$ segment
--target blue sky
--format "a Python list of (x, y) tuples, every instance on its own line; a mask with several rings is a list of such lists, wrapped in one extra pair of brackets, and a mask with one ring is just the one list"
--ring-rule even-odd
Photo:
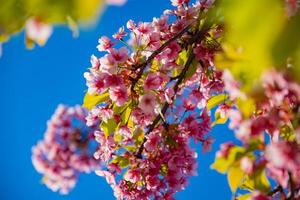
[[(25, 199), (36, 200), (81, 200), (89, 199), (114, 200), (112, 191), (104, 179), (93, 174), (81, 175), (75, 189), (67, 196), (62, 196), (49, 190), (40, 182), (41, 176), (34, 169), (31, 163), (31, 147), (42, 137), (46, 127), (46, 121), (50, 118), (59, 102), (70, 105), (81, 104), (86, 89), (83, 74), (90, 65), (89, 60), (91, 54), (99, 55), (96, 48), (98, 38), (102, 35), (110, 35), (115, 32), (130, 19), (137, 21), (149, 21), (155, 16), (159, 17), (165, 8), (170, 8), (169, 0), (130, 0), (124, 7), (108, 7), (96, 27), (85, 30), (81, 30), (79, 38), (73, 39), (70, 31), (64, 27), (56, 27), (53, 35), (44, 48), (36, 48), (31, 51), (26, 50), (24, 44), (24, 33), (19, 34), (11, 39), (9, 43), (4, 44), (3, 56), (0, 60), (0, 77), (1, 95), (0, 102), (1, 112), (0, 119), (2, 131), (0, 150), (1, 154), (0, 175), (0, 200), (21, 200)], [(222, 142), (232, 139), (232, 133), (223, 126), (214, 129), (212, 134), (217, 140), (213, 147), (213, 151), (206, 154), (199, 153), (199, 163), (198, 176), (191, 178), (189, 186), (175, 197), (179, 200), (196, 199), (230, 199), (231, 195), (225, 176), (208, 169), (214, 158), (214, 153)]]

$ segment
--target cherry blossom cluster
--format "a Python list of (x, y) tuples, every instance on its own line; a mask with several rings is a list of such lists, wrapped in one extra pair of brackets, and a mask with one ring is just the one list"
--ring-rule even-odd
[[(193, 4), (186, 1), (172, 0), (173, 10), (166, 10), (160, 18), (155, 18), (150, 22), (135, 22), (130, 19), (125, 27), (121, 27), (117, 33), (113, 35), (114, 39), (104, 36), (99, 39), (98, 50), (105, 53), (100, 59), (94, 55), (90, 58), (92, 66), (84, 75), (87, 82), (88, 92), (85, 98), (86, 107), (92, 106), (87, 117), (87, 125), (99, 127), (95, 132), (95, 138), (99, 146), (94, 156), (102, 162), (102, 169), (95, 171), (99, 176), (103, 176), (111, 186), (117, 199), (174, 199), (174, 194), (186, 187), (189, 177), (197, 174), (196, 151), (191, 148), (191, 141), (196, 144), (201, 143), (204, 152), (208, 151), (214, 140), (209, 134), (212, 124), (210, 109), (207, 105), (211, 97), (224, 92), (224, 84), (222, 80), (222, 72), (216, 69), (213, 62), (215, 53), (220, 48), (217, 40), (222, 30), (219, 26), (212, 26), (203, 16), (212, 5), (212, 1), (197, 1)], [(126, 45), (120, 48), (115, 47), (118, 41)]]
[(93, 133), (95, 128), (86, 127), (86, 110), (78, 106), (72, 107), (68, 107), (64, 105), (59, 105), (51, 119), (47, 124), (47, 128), (43, 140), (39, 141), (37, 145), (32, 148), (32, 161), (35, 168), (39, 173), (43, 174), (43, 183), (53, 191), (58, 191), (62, 194), (67, 194), (75, 185), (78, 177), (80, 173), (89, 173), (97, 169), (100, 162), (93, 158), (93, 153), (95, 150), (95, 145)]
[[(278, 199), (279, 195), (283, 199), (296, 199), (300, 198), (300, 142), (299, 138), (300, 134), (300, 85), (293, 81), (288, 73), (281, 73), (271, 69), (262, 76), (262, 88), (258, 89), (252, 96), (255, 102), (255, 112), (248, 117), (239, 110), (228, 106), (224, 109), (221, 108), (222, 112), (230, 118), (230, 122), (229, 127), (234, 130), (237, 138), (242, 141), (243, 145), (247, 150), (244, 157), (240, 158), (241, 169), (248, 175), (252, 175), (259, 170), (265, 169), (268, 177), (276, 182), (277, 186), (274, 190), (264, 194), (261, 192), (254, 193), (252, 199)], [(238, 97), (244, 99), (247, 97), (239, 90), (239, 84), (234, 80), (229, 72), (225, 70), (223, 77), (226, 90), (228, 91), (233, 101)], [(227, 158), (235, 145), (232, 143), (225, 143), (217, 153), (217, 158)], [(248, 153), (253, 151), (257, 151), (254, 157)]]

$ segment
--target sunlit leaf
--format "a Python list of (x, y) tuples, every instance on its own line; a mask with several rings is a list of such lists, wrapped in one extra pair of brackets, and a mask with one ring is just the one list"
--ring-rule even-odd
[(251, 196), (251, 194), (244, 194), (239, 196), (234, 200), (249, 200)]
[(233, 163), (237, 161), (245, 154), (246, 150), (246, 149), (242, 147), (235, 146), (231, 148), (227, 157), (228, 158), (220, 157), (216, 157), (215, 161), (211, 166), (212, 169), (214, 169), (220, 173), (221, 173), (225, 174), (228, 170), (233, 164)]
[[(272, 56), (271, 51), (276, 40), (283, 26), (285, 18), (284, 11), (283, 1), (279, 0), (266, 0), (262, 1), (256, 0), (251, 1), (229, 0), (222, 0), (219, 6), (221, 7), (221, 12), (224, 17), (224, 20), (226, 28), (226, 34), (225, 38), (226, 44), (230, 46), (230, 48), (225, 49), (223, 58), (226, 63), (218, 62), (217, 66), (221, 68), (229, 68), (232, 73), (242, 84), (242, 89), (247, 92), (250, 91), (260, 77), (263, 71), (272, 66)], [(271, 10), (273, 12), (268, 12), (267, 10)], [(226, 57), (231, 59), (224, 59)]]
[(225, 124), (227, 122), (228, 118), (226, 115), (223, 119), (221, 116), (219, 112), (215, 112), (215, 120), (212, 124), (212, 126), (214, 126), (218, 124)]
[(214, 107), (226, 101), (228, 97), (228, 95), (226, 94), (219, 94), (217, 95), (216, 95), (210, 98), (207, 103), (207, 107), (205, 107), (209, 110), (210, 110)]
[(100, 125), (101, 128), (104, 133), (106, 138), (111, 134), (115, 132), (117, 125), (116, 121), (113, 119), (109, 119), (108, 118), (107, 123), (103, 121), (102, 122)]
[(254, 172), (252, 175), (248, 176), (245, 177), (245, 180), (241, 188), (246, 189), (250, 191), (259, 190), (266, 193), (270, 191), (270, 183), (265, 173), (265, 170), (263, 169), (259, 169), (255, 171)]
[(111, 163), (115, 163), (116, 164), (121, 168), (125, 168), (129, 165), (129, 161), (128, 158), (127, 158), (120, 156), (115, 156), (113, 160), (112, 159)]
[(236, 192), (237, 188), (242, 184), (243, 179), (245, 175), (245, 172), (240, 168), (239, 161), (238, 164), (236, 164), (230, 167), (227, 174), (227, 177), (230, 188), (233, 193)]
[(100, 95), (91, 95), (88, 93), (87, 92), (84, 98), (84, 101), (82, 106), (88, 109), (89, 110), (93, 108), (95, 106), (109, 99), (109, 95), (107, 91), (106, 93), (104, 93)]

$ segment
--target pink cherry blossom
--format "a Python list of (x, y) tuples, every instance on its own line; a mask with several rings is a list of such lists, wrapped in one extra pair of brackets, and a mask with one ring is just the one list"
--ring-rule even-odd
[(98, 50), (101, 51), (106, 51), (114, 46), (114, 43), (108, 38), (109, 37), (103, 36), (98, 40), (99, 44), (97, 47)]
[(115, 102), (117, 106), (121, 106), (126, 103), (128, 99), (128, 95), (127, 90), (124, 86), (120, 86), (120, 87), (111, 88), (109, 91), (109, 93), (111, 100)]
[(52, 32), (52, 27), (49, 25), (39, 20), (34, 18), (31, 18), (27, 20), (25, 29), (26, 35), (26, 37), (35, 42), (41, 46), (43, 46), (47, 41), (50, 36), (51, 36)]
[(93, 153), (94, 149), (90, 149), (89, 146), (93, 141), (92, 135), (94, 130), (85, 126), (86, 111), (78, 106), (72, 107), (68, 107), (63, 105), (59, 105), (51, 119), (47, 124), (47, 129), (44, 136), (44, 139), (32, 148), (32, 162), (36, 170), (43, 175), (43, 183), (53, 191), (58, 191), (62, 194), (66, 194), (75, 186), (79, 173), (89, 173), (93, 170), (95, 170), (99, 164), (93, 157)]
[(157, 104), (156, 98), (154, 94), (153, 96), (153, 93), (148, 93), (146, 94), (145, 94), (139, 98), (139, 106), (145, 114), (150, 114), (154, 113), (154, 110)]
[(123, 40), (123, 39), (127, 34), (125, 31), (124, 27), (120, 27), (122, 28), (119, 28), (118, 32), (113, 35), (113, 39), (114, 38), (118, 40)]

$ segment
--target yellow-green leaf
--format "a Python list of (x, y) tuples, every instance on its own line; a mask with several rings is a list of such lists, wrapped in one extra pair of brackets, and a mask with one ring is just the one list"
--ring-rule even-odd
[(207, 109), (210, 110), (214, 107), (226, 101), (228, 97), (228, 95), (226, 94), (219, 94), (217, 95), (216, 95), (210, 98), (207, 103)]
[(251, 194), (244, 194), (239, 196), (235, 199), (238, 200), (249, 200), (251, 196)]
[(120, 156), (115, 156), (113, 160), (112, 159), (111, 163), (115, 163), (116, 164), (120, 167), (122, 168), (126, 168), (129, 164), (129, 162), (128, 158), (127, 158)]
[(228, 171), (227, 177), (230, 188), (233, 193), (235, 193), (239, 186), (241, 185), (245, 175), (244, 171), (240, 168), (239, 161), (238, 164), (236, 164), (230, 167)]
[(221, 173), (225, 174), (232, 165), (237, 161), (245, 154), (246, 150), (245, 148), (237, 146), (235, 146), (231, 148), (227, 157), (228, 158), (220, 157), (216, 157), (215, 162), (211, 165), (211, 169), (214, 169), (220, 173)]
[(218, 124), (225, 124), (228, 118), (226, 115), (223, 119), (221, 116), (219, 112), (215, 112), (215, 120), (212, 124), (212, 126), (214, 126)]
[(93, 108), (95, 106), (109, 99), (109, 94), (110, 93), (106, 92), (100, 95), (94, 95), (96, 94), (91, 95), (88, 93), (87, 92), (84, 98), (83, 105), (81, 105), (89, 110)]
[(255, 171), (254, 172), (253, 174), (249, 176), (245, 176), (245, 180), (241, 188), (246, 189), (250, 191), (258, 190), (266, 193), (270, 191), (270, 185), (269, 181), (267, 177), (264, 169), (259, 169)]
[(113, 119), (109, 119), (108, 118), (107, 123), (103, 121), (102, 122), (100, 126), (102, 130), (103, 131), (106, 138), (111, 134), (115, 132), (117, 125), (116, 121)]

